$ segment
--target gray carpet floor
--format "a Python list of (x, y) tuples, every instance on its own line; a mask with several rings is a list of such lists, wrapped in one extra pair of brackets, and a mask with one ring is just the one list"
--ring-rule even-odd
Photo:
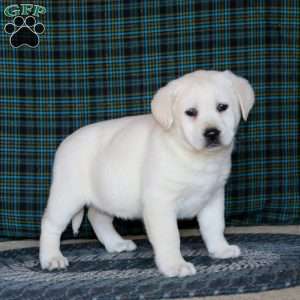
[[(294, 288), (290, 288), (265, 292), (238, 295), (220, 296), (189, 298), (188, 300), (284, 300), (300, 300), (300, 287), (296, 287)], [(269, 233), (292, 234), (300, 234), (300, 225), (294, 226), (267, 226), (245, 227), (232, 227), (226, 229), (226, 233)], [(0, 242), (0, 251), (4, 251), (4, 250), (20, 248), (36, 246), (38, 245), (38, 241), (32, 240), (27, 240), (25, 241), (18, 241)], [(183, 236), (199, 235), (198, 234), (197, 230), (185, 230), (181, 232), (182, 237)], [(70, 243), (83, 242), (82, 240), (69, 240), (62, 242), (66, 244)], [(136, 239), (139, 238), (144, 238), (143, 236), (133, 237), (127, 237)], [(182, 300), (186, 300), (188, 299), (179, 299)]]

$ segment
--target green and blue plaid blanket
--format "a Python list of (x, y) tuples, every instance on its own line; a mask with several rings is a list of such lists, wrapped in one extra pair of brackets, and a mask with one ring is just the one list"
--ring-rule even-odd
[[(0, 223), (0, 236), (13, 238), (20, 237), (38, 238), (41, 216), (45, 207), (51, 179), (51, 169), (56, 148), (65, 137), (81, 126), (102, 120), (150, 112), (150, 100), (157, 89), (170, 80), (197, 69), (230, 69), (236, 73), (249, 79), (256, 91), (256, 104), (247, 123), (241, 124), (233, 158), (232, 174), (227, 186), (226, 209), (227, 225), (276, 224), (300, 224), (299, 170), (300, 28), (300, 1), (221, 1), (217, 0), (157, 1), (81, 1), (77, 0), (63, 1), (30, 1), (24, 6), (21, 1), (5, 0), (0, 3)], [(121, 232), (136, 232), (138, 225), (134, 223), (118, 223)], [(83, 238), (91, 235), (91, 230), (86, 221), (82, 233)]]

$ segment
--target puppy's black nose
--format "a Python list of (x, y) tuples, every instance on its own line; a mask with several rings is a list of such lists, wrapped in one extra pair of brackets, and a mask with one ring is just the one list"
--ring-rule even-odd
[(207, 129), (206, 129), (204, 133), (204, 137), (209, 140), (212, 141), (216, 140), (219, 136), (221, 131), (216, 128), (209, 128)]

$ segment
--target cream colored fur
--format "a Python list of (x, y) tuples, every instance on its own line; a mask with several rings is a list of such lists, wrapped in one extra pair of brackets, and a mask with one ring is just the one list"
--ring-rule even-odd
[[(171, 82), (157, 92), (152, 100), (152, 114), (129, 117), (97, 123), (81, 128), (65, 139), (58, 148), (55, 158), (53, 170), (53, 179), (46, 210), (42, 220), (40, 244), (40, 261), (42, 268), (51, 270), (66, 267), (69, 263), (60, 250), (60, 236), (73, 217), (73, 230), (77, 232), (82, 219), (84, 206), (89, 207), (88, 218), (99, 240), (109, 252), (131, 251), (136, 249), (134, 242), (122, 238), (114, 229), (112, 221), (115, 216), (125, 219), (143, 218), (149, 239), (154, 249), (156, 263), (160, 271), (167, 276), (185, 276), (194, 274), (197, 269), (183, 258), (180, 252), (180, 240), (177, 225), (177, 219), (198, 217), (202, 237), (211, 256), (217, 258), (226, 258), (240, 256), (240, 250), (237, 246), (228, 244), (224, 236), (224, 187), (231, 169), (231, 154), (235, 136), (241, 114), (245, 120), (254, 102), (254, 93), (248, 82), (228, 71), (223, 72), (211, 71), (195, 71)], [(209, 128), (216, 128), (220, 131), (219, 145), (209, 148), (204, 133)], [(185, 112), (191, 108), (197, 109), (197, 117), (190, 117)], [(220, 103), (228, 105), (227, 110), (220, 112), (216, 108)]]

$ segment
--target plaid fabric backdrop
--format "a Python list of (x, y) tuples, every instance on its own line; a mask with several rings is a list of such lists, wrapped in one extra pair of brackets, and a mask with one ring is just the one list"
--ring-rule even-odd
[[(300, 1), (212, 1), (208, 0), (172, 1), (42, 1), (30, 1), (46, 7), (47, 12), (36, 19), (45, 25), (45, 32), (40, 35), (40, 44), (37, 48), (21, 47), (14, 50), (9, 43), (9, 35), (0, 29), (0, 147), (1, 155), (0, 172), (1, 177), (0, 198), (0, 237), (39, 237), (40, 220), (45, 207), (51, 179), (51, 171), (55, 150), (60, 142), (77, 128), (96, 121), (149, 112), (151, 98), (155, 91), (170, 80), (197, 69), (229, 69), (249, 79), (256, 91), (256, 104), (247, 123), (241, 124), (234, 153), (232, 174), (227, 186), (226, 209), (227, 225), (274, 224), (300, 224), (299, 179), (299, 136), (300, 8)], [(4, 1), (0, 2), (1, 28), (12, 19), (3, 14), (5, 7), (19, 1)], [(140, 224), (134, 222), (118, 222), (120, 232), (136, 231)], [(85, 220), (81, 235), (86, 237), (91, 235), (90, 227)]]

